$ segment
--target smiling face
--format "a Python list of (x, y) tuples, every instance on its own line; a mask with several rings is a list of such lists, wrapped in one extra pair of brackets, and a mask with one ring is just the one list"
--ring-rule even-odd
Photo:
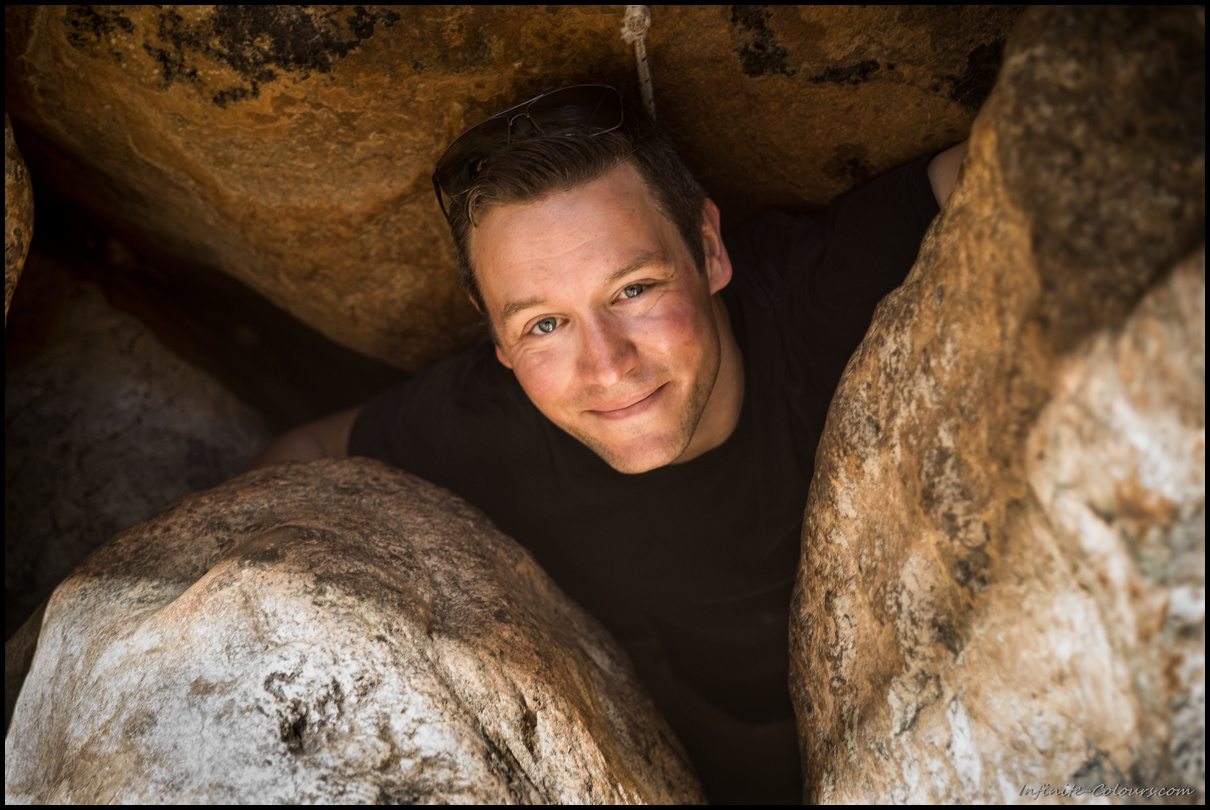
[(719, 234), (717, 209), (707, 201), (702, 231), (706, 267), (700, 271), (673, 224), (657, 209), (638, 171), (625, 163), (595, 181), (568, 192), (558, 192), (532, 204), (507, 206), (484, 213), (473, 233), (470, 250), (502, 363), (513, 370), (530, 399), (549, 420), (589, 447), (619, 472), (634, 473), (693, 458), (725, 441), (737, 422), (743, 394), (742, 365), (722, 302), (714, 295), (730, 281), (731, 266)]

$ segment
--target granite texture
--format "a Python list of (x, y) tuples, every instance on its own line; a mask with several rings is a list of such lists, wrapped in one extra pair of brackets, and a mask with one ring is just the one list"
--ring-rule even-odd
[(701, 792), (682, 752), (635, 678), (625, 657), (600, 626), (564, 596), (524, 550), (451, 493), (366, 458), (278, 466), (253, 472), (183, 500), (105, 545), (58, 588), (46, 608), (38, 648), (5, 741), (5, 801), (48, 803), (362, 803), (397, 804), (700, 803)]
[[(1177, 789), (1165, 800), (1204, 800), (1205, 287), (1204, 11), (1200, 9), (1036, 9), (1025, 15), (1009, 43), (1000, 80), (974, 126), (970, 151), (951, 203), (932, 227), (906, 285), (884, 300), (832, 403), (806, 513), (802, 562), (792, 617), (792, 678), (809, 799), (828, 802), (1032, 802), (1040, 789)], [(1118, 791), (1107, 799), (1129, 803), (1138, 796)]]

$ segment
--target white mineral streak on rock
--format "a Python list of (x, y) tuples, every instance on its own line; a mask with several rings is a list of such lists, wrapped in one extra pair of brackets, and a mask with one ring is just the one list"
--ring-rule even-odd
[(981, 755), (977, 749), (970, 720), (960, 700), (956, 698), (948, 705), (947, 712), (951, 733), (951, 737), (946, 752), (965, 790), (974, 791), (980, 787), (982, 779)]

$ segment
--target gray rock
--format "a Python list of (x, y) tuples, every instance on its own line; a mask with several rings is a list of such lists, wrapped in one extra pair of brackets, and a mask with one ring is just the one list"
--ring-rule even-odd
[[(1028, 13), (1009, 44), (1000, 81), (975, 124), (969, 154), (954, 199), (932, 228), (907, 283), (881, 304), (870, 332), (846, 371), (821, 444), (804, 527), (803, 560), (792, 618), (792, 680), (810, 797), (825, 802), (1024, 802), (1038, 797), (1029, 790), (1176, 789), (1166, 800), (1204, 801), (1205, 290), (1204, 15), (1203, 9), (1038, 9)], [(1126, 803), (1139, 797), (1119, 791), (1108, 799)]]
[(5, 545), (6, 639), (65, 575), (99, 544), (189, 492), (215, 485), (237, 474), (272, 437), (261, 418), (216, 381), (169, 350), (138, 320), (111, 307), (95, 288), (73, 281), (65, 271), (34, 253), (9, 324), (5, 395)]
[(528, 554), (452, 494), (374, 461), (358, 459), (277, 466), (252, 473), (186, 499), (105, 545), (58, 588), (47, 607), (39, 646), (5, 742), (6, 800), (28, 802), (666, 803), (702, 800), (681, 749), (638, 685), (625, 659), (600, 626), (563, 596)]

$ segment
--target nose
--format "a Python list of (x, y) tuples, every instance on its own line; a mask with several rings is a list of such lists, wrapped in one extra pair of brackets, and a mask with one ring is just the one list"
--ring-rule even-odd
[(599, 318), (583, 322), (579, 337), (578, 371), (582, 381), (608, 388), (626, 379), (637, 365), (638, 353), (636, 345), (619, 324), (610, 318)]

